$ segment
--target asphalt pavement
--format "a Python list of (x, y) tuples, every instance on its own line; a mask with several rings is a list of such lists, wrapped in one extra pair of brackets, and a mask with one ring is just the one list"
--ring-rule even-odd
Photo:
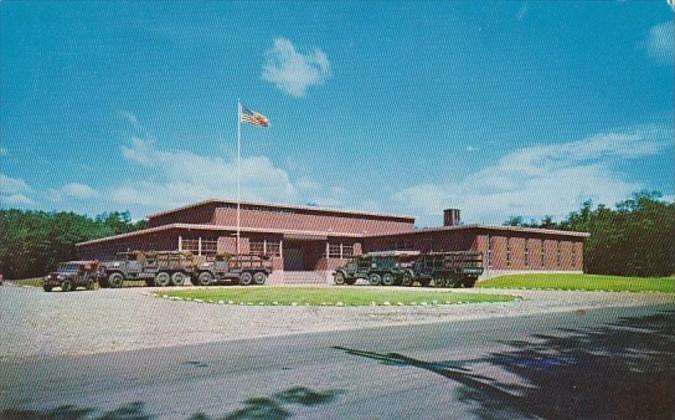
[(307, 334), (79, 356), (19, 359), (0, 363), (0, 418), (99, 418), (112, 419), (175, 418), (426, 418), (672, 418), (675, 384), (675, 305), (598, 309), (539, 315)]

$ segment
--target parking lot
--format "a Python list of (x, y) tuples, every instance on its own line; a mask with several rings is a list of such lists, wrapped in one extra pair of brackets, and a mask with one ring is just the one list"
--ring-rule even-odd
[(455, 305), (348, 307), (268, 307), (229, 305), (174, 301), (152, 297), (159, 289), (142, 287), (61, 293), (57, 292), (46, 293), (40, 288), (17, 287), (7, 284), (0, 289), (0, 360), (22, 357), (41, 357), (60, 354), (73, 355), (162, 347), (177, 345), (312, 332), (468, 319), (515, 316), (563, 311), (576, 311), (581, 317), (589, 308), (631, 306), (673, 302), (673, 296), (651, 293), (568, 292), (485, 289), (455, 289), (452, 293), (478, 292), (514, 294), (523, 297), (522, 301), (502, 303), (459, 304)]

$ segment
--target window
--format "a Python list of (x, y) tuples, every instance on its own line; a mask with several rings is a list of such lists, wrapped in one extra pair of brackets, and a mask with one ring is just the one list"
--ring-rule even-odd
[(253, 255), (264, 255), (264, 251), (265, 246), (264, 241), (249, 241), (249, 253)]
[(557, 241), (556, 258), (556, 263), (558, 268), (560, 268), (561, 264), (561, 245), (560, 241)]
[(198, 254), (199, 248), (199, 240), (197, 239), (182, 239), (182, 247), (182, 251), (188, 251), (196, 255)]
[(528, 248), (529, 239), (525, 239), (524, 254), (524, 266), (529, 266), (529, 246)]
[(280, 250), (280, 242), (278, 241), (267, 241), (266, 248), (266, 254), (269, 256), (275, 257), (279, 257), (281, 255)]
[(208, 256), (215, 256), (217, 253), (217, 240), (206, 240), (202, 239), (201, 250), (201, 255)]
[(341, 246), (340, 244), (330, 243), (329, 246), (329, 257), (332, 258), (341, 258), (341, 253), (340, 248), (341, 250)]
[(249, 243), (249, 250), (250, 254), (263, 256), (264, 255), (274, 257), (281, 256), (281, 251), (280, 242), (276, 240), (258, 240), (254, 241), (250, 240)]
[(506, 243), (506, 263), (507, 267), (510, 267), (511, 265), (511, 239), (512, 238), (508, 237)]
[(343, 258), (348, 258), (354, 256), (354, 250), (353, 245), (344, 245), (343, 243), (343, 248), (342, 252)]
[(572, 246), (571, 257), (571, 263), (573, 268), (576, 268), (576, 252), (577, 246), (573, 242)]
[(541, 240), (540, 241), (540, 259), (541, 257), (540, 265), (542, 269), (544, 268), (545, 264), (545, 243), (543, 239)]
[(488, 268), (492, 268), (493, 264), (493, 252), (494, 242), (493, 244), (494, 239), (492, 237), (488, 236), (488, 245), (487, 256)]

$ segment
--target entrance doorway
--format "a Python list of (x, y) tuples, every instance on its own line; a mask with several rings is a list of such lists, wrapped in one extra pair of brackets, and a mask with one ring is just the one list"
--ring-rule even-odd
[(299, 246), (285, 246), (283, 251), (284, 263), (283, 261), (285, 271), (300, 271), (305, 270), (304, 253), (303, 247)]

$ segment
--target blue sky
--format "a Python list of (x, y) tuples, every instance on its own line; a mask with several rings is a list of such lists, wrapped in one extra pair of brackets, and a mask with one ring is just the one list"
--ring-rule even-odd
[(567, 214), (588, 198), (611, 205), (642, 188), (659, 190), (671, 201), (674, 193), (673, 12), (665, 1), (351, 2), (62, 2), (23, 2), (7, 0), (0, 3), (0, 206), (98, 213), (108, 210), (130, 210), (134, 218), (204, 198), (236, 198), (236, 99), (271, 118), (270, 129), (243, 126), (242, 194), (245, 199), (417, 215), (419, 226), (440, 224), (442, 208), (461, 207), (464, 221), (499, 223), (511, 215), (531, 217)]

